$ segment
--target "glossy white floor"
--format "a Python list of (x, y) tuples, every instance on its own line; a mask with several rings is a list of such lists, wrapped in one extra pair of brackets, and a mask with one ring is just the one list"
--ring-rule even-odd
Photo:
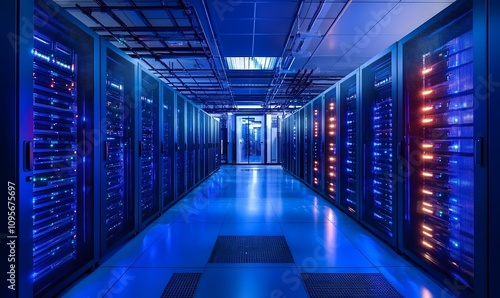
[[(205, 181), (143, 231), (106, 260), (93, 272), (83, 277), (62, 293), (62, 297), (160, 297), (172, 274), (179, 272), (203, 272), (195, 297), (239, 298), (268, 297), (308, 297), (299, 273), (323, 272), (380, 273), (405, 297), (452, 297), (452, 293), (412, 264), (404, 259), (342, 212), (277, 166), (222, 166), (220, 170)], [(207, 263), (218, 235), (284, 235), (296, 264), (221, 264)]]

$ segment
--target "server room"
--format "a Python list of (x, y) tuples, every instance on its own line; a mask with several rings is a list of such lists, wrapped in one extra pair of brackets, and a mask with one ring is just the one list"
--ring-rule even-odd
[(0, 203), (1, 297), (215, 297), (220, 298), (427, 297), (497, 297), (500, 292), (499, 254), (494, 253), (500, 225), (499, 209), (500, 177), (494, 165), (500, 165), (500, 138), (494, 127), (500, 127), (500, 55), (500, 0), (10, 0), (3, 2), (0, 21), (2, 54), (3, 136), (2, 180), (9, 196)]

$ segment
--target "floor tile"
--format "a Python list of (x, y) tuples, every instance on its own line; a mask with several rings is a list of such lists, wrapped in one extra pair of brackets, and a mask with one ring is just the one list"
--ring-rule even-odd
[(281, 235), (283, 234), (279, 223), (275, 222), (265, 222), (261, 223), (249, 222), (238, 222), (236, 223), (228, 222), (223, 223), (219, 233), (219, 235), (259, 235), (264, 236)]
[(168, 227), (168, 224), (154, 222), (149, 226), (141, 233), (140, 233), (125, 244), (117, 251), (110, 256), (103, 262), (101, 266), (113, 266), (111, 267), (120, 266), (131, 266), (149, 247)]
[(457, 286), (456, 289), (456, 294), (439, 284), (433, 279), (416, 267), (378, 267), (378, 269), (397, 290), (406, 297), (437, 297), (441, 298), (456, 297), (460, 296), (460, 291), (461, 287)]
[(64, 298), (74, 298), (103, 297), (114, 284), (127, 272), (128, 268), (126, 267), (98, 267), (96, 270), (76, 282), (60, 295)]
[(188, 224), (180, 223), (171, 224), (167, 229), (143, 254), (131, 267), (204, 267), (208, 261), (212, 249), (217, 237), (221, 224), (211, 223), (193, 223)]
[(359, 250), (330, 222), (320, 222), (316, 223), (282, 223), (281, 225), (285, 236), (296, 263), (298, 267), (371, 267), (373, 266)]
[(107, 298), (116, 297), (128, 297), (132, 298), (141, 297), (160, 297), (173, 273), (180, 273), (203, 272), (204, 268), (130, 268), (115, 284), (108, 292), (105, 297)]
[(363, 253), (363, 255), (375, 266), (414, 266), (409, 262), (407, 261), (399, 255), (397, 253), (381, 240), (376, 238), (373, 234), (356, 223), (340, 223), (335, 226)]
[(197, 293), (195, 297), (203, 298), (207, 297), (230, 298), (281, 297), (292, 297), (296, 298), (307, 297), (305, 289), (302, 282), (299, 277), (297, 269), (293, 266), (279, 268), (271, 267), (254, 268), (250, 267), (234, 268), (206, 268), (201, 278)]

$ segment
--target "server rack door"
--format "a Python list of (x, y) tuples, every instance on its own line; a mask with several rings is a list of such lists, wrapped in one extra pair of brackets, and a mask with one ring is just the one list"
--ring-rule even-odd
[(207, 114), (205, 114), (205, 144), (204, 157), (205, 173), (205, 177), (207, 177), (209, 175), (210, 171), (210, 161), (208, 157), (208, 155), (210, 144), (209, 125), (210, 116)]
[(324, 175), (325, 179), (324, 192), (327, 197), (331, 199), (334, 203), (338, 204), (337, 187), (338, 183), (337, 179), (338, 173), (338, 138), (337, 111), (338, 113), (337, 104), (337, 85), (326, 91), (324, 98), (324, 114), (325, 132), (324, 136), (325, 140), (324, 144), (325, 156), (325, 164)]
[(200, 108), (196, 108), (196, 125), (195, 130), (196, 152), (196, 183), (200, 182), (203, 178), (202, 177), (203, 166), (201, 158), (201, 148), (203, 140), (202, 134), (203, 134), (202, 126), (203, 126), (202, 122), (202, 118), (203, 112)]
[(293, 119), (293, 115), (288, 116), (288, 149), (287, 147), (288, 153), (288, 170), (293, 173), (294, 149), (294, 132)]
[(139, 127), (138, 163), (139, 187), (140, 200), (139, 205), (141, 224), (143, 226), (156, 216), (160, 210), (160, 202), (158, 194), (159, 182), (159, 174), (158, 170), (160, 152), (159, 149), (159, 98), (160, 84), (158, 80), (144, 71), (141, 71), (140, 81), (141, 87)]
[(312, 158), (312, 152), (313, 130), (314, 125), (313, 122), (313, 114), (312, 101), (305, 106), (304, 111), (305, 109), (304, 116), (304, 122), (305, 126), (304, 129), (305, 134), (304, 141), (304, 157), (306, 160), (307, 165), (305, 169), (304, 177), (307, 184), (312, 186), (313, 165)]
[(207, 159), (206, 158), (207, 168), (207, 176), (210, 175), (210, 174), (212, 170), (212, 166), (211, 151), (212, 141), (211, 136), (212, 138), (211, 129), (211, 117), (209, 116), (207, 116), (207, 151), (206, 155)]
[(184, 98), (178, 94), (176, 98), (176, 108), (177, 112), (176, 123), (176, 150), (177, 154), (176, 159), (176, 187), (177, 199), (184, 194), (186, 190), (186, 137), (185, 133), (186, 131), (186, 127), (185, 123), (186, 119), (185, 114), (186, 110), (185, 106), (186, 102)]
[(186, 163), (186, 177), (187, 181), (186, 188), (191, 189), (193, 185), (194, 171), (194, 147), (193, 149), (194, 144), (193, 139), (194, 135), (193, 130), (194, 125), (193, 118), (193, 106), (190, 102), (186, 102), (186, 146), (187, 150), (186, 155), (187, 158)]
[(136, 117), (135, 100), (136, 96), (135, 91), (136, 65), (130, 60), (121, 54), (111, 46), (106, 46), (104, 39), (101, 54), (103, 69), (106, 78), (102, 80), (101, 94), (101, 119), (104, 119), (104, 147), (102, 167), (101, 224), (101, 251), (103, 255), (127, 238), (133, 233), (137, 231), (136, 201), (134, 199), (134, 157), (137, 151), (135, 144), (133, 124)]
[(292, 172), (294, 175), (298, 175), (298, 120), (297, 122), (298, 117), (298, 113), (294, 113), (292, 116), (292, 168)]
[(200, 169), (201, 179), (203, 180), (206, 176), (206, 159), (205, 155), (206, 145), (206, 115), (204, 111), (200, 111)]
[(478, 297), (485, 297), (487, 275), (486, 232), (487, 223), (486, 162), (483, 150), (487, 125), (486, 121), (487, 99), (478, 92), (484, 85), (482, 78), (487, 77), (485, 64), (486, 46), (484, 7), (471, 8), (478, 2), (467, 1), (454, 4), (401, 42), (399, 50), (402, 63), (400, 67), (402, 78), (400, 87), (405, 113), (405, 157), (408, 161), (406, 166), (403, 208), (404, 212), (402, 250), (414, 259), (428, 268), (447, 284), (456, 285), (453, 290), (464, 290), (468, 288)]
[[(23, 38), (12, 45), (18, 52), (4, 58), (19, 61), (18, 69), (9, 69), (18, 76), (17, 81), (18, 126), (19, 164), (19, 183), (8, 182), (9, 200), (9, 222), (13, 216), (11, 207), (14, 202), (11, 198), (19, 194), (17, 208), (13, 211), (19, 215), (14, 225), (9, 224), (9, 243), (17, 243), (18, 265), (15, 269), (18, 280), (15, 286), (18, 297), (53, 296), (70, 282), (94, 264), (99, 256), (96, 246), (97, 226), (94, 220), (98, 213), (95, 201), (99, 189), (97, 157), (93, 146), (98, 138), (91, 133), (98, 124), (95, 115), (99, 108), (96, 104), (99, 76), (97, 72), (98, 58), (98, 38), (65, 12), (54, 14), (54, 6), (26, 1), (19, 10), (10, 11), (21, 24), (26, 20), (33, 20), (30, 36), (25, 32), (18, 32)], [(10, 262), (9, 269), (15, 263)], [(12, 33), (17, 32), (14, 26)]]
[(359, 119), (360, 121), (358, 89), (359, 88), (358, 79), (358, 72), (357, 70), (339, 82), (340, 121), (340, 146), (340, 175), (339, 180), (340, 188), (339, 206), (345, 210), (353, 217), (359, 218), (359, 191), (360, 175), (359, 170), (360, 158), (359, 160), (360, 149), (359, 134), (360, 128)]
[(220, 168), (221, 148), (220, 128), (220, 123), (217, 119), (215, 122), (214, 120), (215, 126), (215, 145), (216, 143), (215, 150), (215, 161), (216, 163), (215, 168), (216, 170)]
[(193, 156), (194, 160), (193, 165), (193, 185), (196, 185), (200, 180), (199, 175), (200, 177), (199, 170), (200, 166), (199, 161), (199, 147), (200, 137), (199, 133), (200, 129), (199, 130), (200, 124), (200, 110), (197, 106), (193, 104), (193, 149), (194, 153)]
[(283, 168), (289, 171), (289, 142), (289, 117), (282, 119), (282, 129), (283, 135), (281, 149), (281, 164)]
[[(488, 32), (488, 73), (491, 73), (491, 80), (486, 90), (492, 90), (492, 86), (493, 82), (500, 82), (500, 56), (496, 53), (500, 53), (500, 39), (497, 38), (497, 33), (500, 29), (500, 20), (495, 12), (500, 11), (500, 2), (491, 0), (488, 3), (488, 28), (490, 28)], [(489, 241), (489, 248), (488, 263), (490, 268), (496, 268), (491, 270), (488, 277), (489, 283), (489, 293), (500, 293), (500, 283), (498, 283), (498, 268), (500, 268), (500, 255), (496, 252), (497, 246), (496, 241)], [(500, 209), (499, 200), (495, 200), (489, 195), (488, 200), (488, 217), (489, 221), (488, 236), (489, 239), (494, 239), (499, 236), (500, 217), (495, 215)], [(500, 161), (498, 153), (500, 150), (500, 139), (498, 131), (491, 129), (489, 130), (488, 155), (488, 163), (492, 165), (499, 165)], [(488, 118), (489, 120), (488, 127), (500, 127), (500, 117), (498, 117), (498, 111), (500, 111), (500, 100), (498, 100), (498, 94), (492, 92), (488, 94)], [(488, 194), (500, 194), (500, 174), (496, 171), (491, 170), (488, 179), (489, 190), (488, 188)], [(498, 88), (498, 83), (496, 83), (494, 88)]]
[(306, 173), (304, 173), (307, 161), (304, 155), (306, 150), (305, 149), (305, 145), (304, 138), (306, 137), (305, 134), (304, 125), (305, 111), (302, 107), (297, 113), (297, 124), (298, 128), (297, 139), (298, 152), (297, 157), (298, 174), (297, 174), (300, 178), (304, 180), (305, 174)]
[(161, 156), (161, 162), (160, 181), (162, 181), (162, 192), (161, 190), (162, 206), (163, 210), (171, 204), (175, 199), (175, 194), (173, 186), (174, 185), (173, 162), (174, 151), (173, 149), (175, 144), (174, 139), (174, 109), (175, 93), (166, 85), (162, 86), (163, 91), (162, 98), (163, 102), (162, 107), (162, 133)]
[(397, 66), (396, 59), (397, 49), (394, 45), (372, 59), (360, 68), (360, 95), (362, 106), (362, 138), (363, 142), (362, 161), (363, 181), (362, 185), (361, 208), (360, 218), (362, 223), (394, 246), (397, 244), (397, 230), (398, 160), (398, 145), (400, 141), (397, 129), (397, 86), (393, 81), (397, 76)]
[(214, 146), (214, 131), (213, 133), (214, 127), (213, 118), (209, 115), (208, 122), (208, 134), (209, 142), (208, 157), (209, 171), (208, 175), (212, 173), (214, 169), (214, 157), (213, 159), (214, 154), (213, 150)]
[(323, 176), (325, 168), (323, 145), (323, 133), (324, 135), (323, 114), (324, 109), (323, 106), (323, 97), (322, 95), (313, 100), (312, 106), (312, 186), (318, 190), (322, 192), (324, 184), (323, 181)]

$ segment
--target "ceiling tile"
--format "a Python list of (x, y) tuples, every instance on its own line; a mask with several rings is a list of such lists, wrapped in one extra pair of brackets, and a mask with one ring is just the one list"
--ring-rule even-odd
[(255, 26), (255, 33), (258, 34), (276, 34), (285, 35), (289, 34), (293, 20), (289, 19), (277, 19), (273, 20), (257, 20)]
[(369, 33), (374, 34), (380, 33), (387, 34), (396, 34), (401, 38), (409, 33), (431, 18), (450, 4), (451, 3), (398, 3), (388, 15), (381, 19), (378, 25), (371, 29)]
[(261, 57), (281, 57), (285, 43), (287, 39), (287, 35), (264, 35), (262, 36), (255, 36), (254, 52), (252, 56)]
[(250, 19), (254, 17), (254, 3), (244, 3), (236, 1), (207, 1), (210, 3), (209, 10), (213, 20), (220, 22), (224, 22), (228, 20), (241, 19)]
[(372, 27), (376, 25), (379, 20), (389, 13), (396, 3), (386, 3), (352, 3), (329, 34), (363, 34), (369, 31)]
[(229, 34), (252, 34), (253, 32), (253, 20), (226, 20), (223, 24), (219, 24), (218, 29), (218, 35)]
[(162, 19), (158, 19), (154, 18), (156, 19), (149, 19), (149, 23), (150, 22), (152, 26), (160, 26), (158, 27), (167, 26), (174, 26), (174, 24), (171, 20), (167, 18)]
[(236, 57), (241, 56), (252, 56), (252, 36), (240, 35), (220, 35), (219, 38), (219, 42), (221, 46), (221, 51), (223, 56), (232, 56)]
[(275, 1), (273, 2), (261, 3), (257, 3), (256, 18), (266, 18), (270, 19), (283, 18), (289, 18), (295, 16), (295, 12), (297, 8), (297, 2), (283, 1)]

